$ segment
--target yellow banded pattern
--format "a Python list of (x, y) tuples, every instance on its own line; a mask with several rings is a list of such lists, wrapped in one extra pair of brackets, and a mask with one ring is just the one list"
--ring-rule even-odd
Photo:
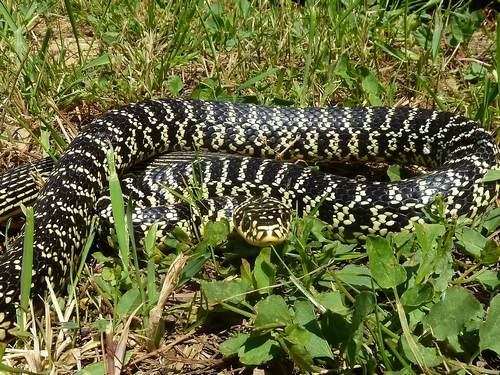
[[(56, 291), (62, 291), (72, 266), (72, 254), (79, 255), (84, 247), (96, 203), (106, 189), (109, 176), (106, 153), (114, 151), (118, 172), (122, 174), (133, 166), (162, 152), (180, 150), (191, 150), (232, 153), (270, 159), (343, 162), (376, 161), (417, 164), (436, 168), (431, 173), (414, 179), (392, 183), (361, 183), (336, 177), (314, 177), (313, 171), (301, 168), (300, 177), (293, 178), (293, 163), (280, 168), (273, 161), (251, 170), (252, 158), (230, 163), (239, 163), (239, 170), (226, 165), (211, 172), (215, 187), (224, 188), (225, 175), (236, 173), (241, 177), (250, 171), (251, 180), (236, 177), (237, 184), (232, 187), (251, 189), (265, 178), (266, 167), (274, 168), (273, 184), (269, 185), (269, 196), (274, 196), (290, 207), (299, 207), (299, 213), (309, 213), (322, 201), (318, 215), (335, 229), (339, 238), (347, 240), (362, 240), (368, 233), (380, 234), (412, 228), (414, 222), (426, 221), (421, 208), (430, 207), (436, 194), (442, 195), (449, 217), (464, 215), (472, 219), (484, 213), (497, 197), (498, 185), (482, 183), (487, 170), (499, 168), (498, 149), (493, 139), (481, 126), (469, 119), (449, 113), (419, 109), (397, 108), (295, 108), (267, 107), (242, 104), (173, 99), (143, 101), (110, 111), (87, 126), (68, 147), (41, 192), (35, 206), (35, 233), (32, 295), (36, 303), (45, 290), (45, 276)], [(0, 340), (9, 340), (15, 325), (16, 310), (19, 306), (20, 280), (23, 240), (21, 236), (0, 259)]]

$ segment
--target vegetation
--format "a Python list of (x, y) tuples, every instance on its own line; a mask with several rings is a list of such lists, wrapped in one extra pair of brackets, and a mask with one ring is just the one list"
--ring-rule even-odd
[[(498, 373), (500, 366), (500, 278), (497, 264), (500, 252), (494, 240), (500, 222), (498, 209), (470, 228), (459, 220), (449, 223), (437, 215), (433, 224), (416, 227), (416, 233), (369, 239), (366, 245), (340, 245), (322, 222), (310, 217), (295, 219), (289, 241), (276, 248), (256, 249), (237, 240), (227, 240), (227, 222), (207, 225), (205, 240), (196, 244), (179, 231), (169, 241), (171, 253), (162, 253), (150, 243), (143, 252), (94, 249), (75, 273), (67, 297), (47, 302), (47, 319), (40, 318), (24, 328), (29, 332), (5, 352), (3, 363), (34, 372), (95, 374), (118, 373), (248, 373), (256, 366), (275, 374), (331, 372), (352, 373)], [(0, 115), (1, 169), (47, 154), (60, 154), (82, 126), (112, 107), (151, 97), (184, 97), (294, 106), (363, 105), (415, 106), (440, 109), (471, 116), (493, 132), (499, 113), (497, 12), (485, 9), (472, 10), (466, 2), (365, 0), (307, 1), (303, 4), (284, 0), (170, 1), (97, 0), (51, 1), (0, 0), (0, 94), (3, 100)], [(164, 309), (154, 310), (174, 290)]]

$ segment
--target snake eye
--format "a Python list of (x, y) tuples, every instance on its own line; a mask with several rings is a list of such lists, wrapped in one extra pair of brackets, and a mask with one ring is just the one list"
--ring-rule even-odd
[(241, 225), (243, 231), (246, 231), (250, 229), (251, 221), (249, 217), (245, 216), (242, 220)]

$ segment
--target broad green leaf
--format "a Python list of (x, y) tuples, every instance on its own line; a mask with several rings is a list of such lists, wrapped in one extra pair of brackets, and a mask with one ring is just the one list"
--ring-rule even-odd
[(434, 295), (434, 286), (430, 283), (420, 284), (414, 285), (406, 290), (401, 297), (401, 302), (404, 306), (409, 307), (416, 307), (431, 301)]
[(371, 105), (376, 106), (380, 106), (381, 102), (379, 96), (382, 92), (380, 83), (376, 76), (367, 68), (362, 67), (360, 70), (361, 80), (361, 84), (364, 91), (367, 95), (369, 99)]
[(490, 290), (495, 290), (499, 288), (500, 286), (500, 271), (496, 271), (484, 270), (483, 272), (476, 277), (476, 280), (480, 282), (483, 286)]
[(331, 351), (318, 323), (313, 305), (307, 300), (303, 299), (299, 299), (294, 304), (295, 315), (293, 321), (308, 331), (310, 335), (307, 343), (302, 342), (312, 357), (326, 357), (333, 358)]
[(302, 372), (302, 373), (313, 372), (319, 372), (321, 369), (314, 365), (314, 360), (307, 348), (303, 344), (299, 343), (293, 338), (288, 337), (280, 337), (278, 340), (285, 351), (291, 358), (295, 364), (299, 366)]
[(222, 301), (234, 303), (239, 303), (245, 300), (246, 296), (245, 293), (250, 289), (249, 285), (240, 280), (235, 280), (231, 281), (215, 281), (207, 283), (202, 285), (202, 292), (206, 299), (208, 303), (217, 303), (218, 301)]
[(500, 170), (488, 170), (484, 178), (483, 177), (483, 182), (494, 182), (500, 180)]
[(417, 325), (421, 325), (422, 323), (423, 318), (425, 317), (427, 312), (417, 308), (418, 309), (407, 309), (410, 310), (407, 314), (408, 314), (408, 326), (412, 333), (414, 331), (413, 330)]
[(205, 225), (204, 232), (204, 237), (208, 242), (211, 246), (215, 247), (226, 241), (230, 231), (229, 226), (228, 220), (225, 219), (215, 222), (209, 222)]
[(122, 318), (134, 312), (135, 310), (142, 302), (140, 290), (138, 288), (134, 288), (129, 290), (119, 299), (116, 310), (118, 315)]
[(286, 303), (282, 296), (275, 295), (271, 295), (264, 300), (258, 302), (254, 307), (255, 311), (257, 315), (254, 324), (254, 331), (263, 331), (287, 326), (293, 323)]
[(191, 239), (188, 234), (184, 232), (181, 228), (177, 227), (175, 227), (170, 233), (166, 241), (165, 239), (165, 244), (168, 248), (172, 248), (175, 249), (178, 245), (180, 241), (183, 242), (189, 242)]
[(239, 333), (238, 333), (220, 344), (220, 350), (223, 355), (228, 356), (236, 355), (240, 349), (245, 343), (246, 341), (250, 336), (249, 334)]
[[(94, 363), (88, 366), (85, 366), (85, 368), (73, 374), (76, 375), (104, 375), (108, 373), (107, 371), (106, 364), (106, 363), (102, 361), (100, 362)], [(127, 364), (134, 352), (133, 350), (130, 350), (125, 353), (124, 363)]]
[(304, 327), (299, 323), (295, 323), (287, 326), (284, 331), (286, 339), (294, 343), (298, 343), (305, 346), (309, 342), (311, 337), (311, 333)]
[(286, 303), (282, 296), (271, 295), (264, 300), (257, 302), (255, 305), (255, 311), (257, 314), (254, 325), (254, 331), (264, 331), (287, 326), (293, 323)]
[(201, 82), (193, 89), (190, 97), (193, 99), (199, 99), (204, 100), (213, 99), (217, 97), (217, 93), (219, 85), (218, 81), (214, 78), (208, 78)]
[(245, 259), (243, 258), (241, 261), (240, 271), (241, 279), (248, 284), (251, 285), (253, 282), (252, 276), (250, 263)]
[(396, 248), (398, 253), (404, 256), (409, 258), (414, 254), (415, 250), (415, 233), (396, 233), (393, 237), (393, 244)]
[(321, 303), (327, 308), (333, 312), (343, 315), (347, 315), (349, 313), (349, 309), (344, 305), (343, 300), (343, 294), (339, 291), (334, 291), (332, 292), (327, 292), (320, 294), (318, 298)]
[(104, 361), (94, 363), (85, 367), (85, 368), (75, 373), (75, 375), (102, 375), (106, 374), (106, 366)]
[(494, 231), (499, 227), (500, 227), (500, 208), (495, 208), (494, 210), (489, 213), (486, 219), (483, 224), (483, 227), (489, 232), (487, 233), (491, 233)]
[(242, 364), (249, 365), (259, 365), (280, 356), (283, 352), (279, 344), (273, 339), (271, 333), (257, 336), (251, 336), (246, 340), (244, 344), (240, 349), (238, 353), (239, 358)]
[(120, 33), (119, 32), (111, 31), (107, 31), (102, 34), (102, 38), (105, 43), (109, 45), (111, 45), (120, 37)]
[(468, 227), (464, 227), (459, 231), (457, 231), (456, 236), (459, 242), (459, 245), (463, 246), (464, 250), (470, 255), (474, 256), (477, 260), (479, 258), (482, 250), (486, 243), (487, 239), (476, 231)]
[(256, 285), (259, 290), (259, 293), (264, 294), (270, 294), (271, 290), (268, 287), (276, 284), (275, 276), (276, 272), (276, 267), (271, 261), (271, 256), (272, 252), (270, 247), (266, 248), (263, 248), (256, 259), (254, 269), (253, 275), (255, 279)]
[(451, 263), (448, 268), (437, 274), (437, 276), (430, 279), (429, 280), (434, 286), (435, 291), (438, 292), (443, 292), (448, 288), (449, 284), (453, 277), (454, 273), (454, 272), (451, 265)]
[(500, 355), (500, 295), (496, 295), (491, 301), (487, 314), (485, 322), (481, 326), (479, 331), (480, 345), (481, 350), (489, 349), (494, 351)]
[(372, 273), (370, 269), (364, 266), (353, 265), (349, 264), (342, 269), (336, 272), (336, 274), (340, 280), (348, 286), (350, 285), (355, 288), (365, 290), (372, 290)]
[(114, 258), (110, 256), (106, 256), (101, 252), (98, 251), (91, 254), (93, 258), (94, 258), (98, 261), (105, 263), (105, 262), (109, 262), (113, 261)]
[(175, 96), (179, 95), (180, 92), (184, 86), (184, 84), (179, 76), (175, 75), (171, 75), (168, 79), (167, 84), (167, 89)]
[(500, 259), (500, 248), (497, 244), (495, 240), (489, 238), (481, 252), (481, 263), (487, 265), (494, 265), (498, 263)]
[(421, 247), (423, 252), (427, 254), (434, 248), (437, 246), (437, 239), (445, 234), (446, 229), (443, 225), (437, 224), (421, 224), (415, 223), (415, 231), (417, 238), (418, 243)]
[(391, 182), (392, 181), (400, 181), (401, 179), (401, 166), (397, 164), (393, 164), (395, 165), (391, 165), (387, 170), (387, 174)]
[(373, 276), (377, 283), (383, 288), (393, 288), (402, 283), (406, 280), (406, 272), (403, 266), (398, 263), (394, 255), (392, 247), (386, 238), (369, 236), (366, 242), (366, 246)]
[(445, 340), (451, 337), (456, 336), (462, 332), (467, 322), (474, 318), (482, 310), (479, 302), (472, 296), (470, 292), (462, 288), (450, 288), (443, 293), (443, 299), (431, 308), (429, 313), (424, 319), (424, 325), (430, 329), (434, 337), (439, 340)]
[(423, 49), (427, 50), (430, 43), (432, 39), (432, 32), (428, 24), (422, 24), (414, 31), (413, 32), (414, 37), (417, 42)]
[(107, 331), (109, 326), (113, 323), (109, 320), (105, 319), (98, 319), (92, 323), (92, 327), (96, 328), (98, 331), (102, 333)]

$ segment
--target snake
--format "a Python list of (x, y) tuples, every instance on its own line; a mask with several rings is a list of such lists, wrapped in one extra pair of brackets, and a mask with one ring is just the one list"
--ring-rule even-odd
[[(260, 196), (274, 197), (302, 215), (313, 214), (330, 225), (338, 239), (348, 242), (364, 241), (369, 235), (387, 235), (392, 232), (411, 231), (415, 224), (429, 221), (423, 209), (433, 210), (435, 200), (438, 195), (444, 204), (446, 217), (450, 219), (463, 216), (472, 221), (482, 216), (492, 207), (498, 195), (498, 184), (484, 181), (487, 171), (499, 169), (499, 150), (492, 135), (479, 124), (466, 117), (446, 112), (424, 109), (400, 107), (351, 107), (301, 108), (266, 106), (241, 103), (166, 98), (141, 101), (111, 110), (87, 125), (74, 139), (60, 158), (44, 184), (34, 205), (34, 235), (31, 297), (39, 301), (47, 289), (46, 279), (57, 293), (63, 290), (74, 262), (85, 246), (98, 200), (105, 194), (111, 172), (106, 157), (113, 154), (117, 173), (123, 175), (136, 165), (161, 153), (179, 151), (213, 152), (223, 154), (240, 154), (243, 158), (223, 157), (205, 162), (200, 168), (206, 181), (217, 191), (236, 190)], [(24, 236), (20, 235), (0, 257), (0, 341), (7, 341), (16, 336), (16, 311), (20, 305), (20, 281)], [(327, 174), (300, 166), (296, 161), (312, 164), (319, 162), (380, 162), (419, 165), (430, 168), (431, 172), (401, 181), (363, 181)], [(185, 175), (194, 169), (185, 163), (166, 172), (163, 183), (168, 184), (175, 168), (185, 171), (177, 175)], [(13, 182), (7, 187), (0, 182), (0, 196), (5, 197)]]

